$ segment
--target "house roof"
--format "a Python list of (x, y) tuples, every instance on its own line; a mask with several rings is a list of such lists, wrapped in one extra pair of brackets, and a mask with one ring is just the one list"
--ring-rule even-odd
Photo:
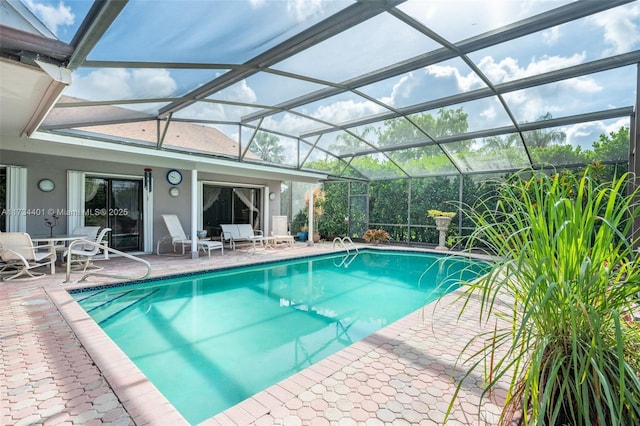
[[(130, 120), (134, 117), (140, 121), (128, 121), (116, 122), (112, 124), (92, 125), (85, 126), (81, 125), (74, 126), (74, 130), (79, 134), (83, 134), (126, 142), (143, 146), (163, 147), (204, 154), (212, 154), (232, 158), (238, 158), (241, 154), (239, 143), (214, 127), (188, 122), (176, 122), (169, 125), (143, 114), (136, 114), (127, 109), (109, 105), (103, 105), (84, 108), (79, 111), (73, 111), (63, 108), (53, 109), (45, 120), (43, 124), (74, 120), (78, 123), (93, 124), (96, 115), (115, 117), (125, 117)], [(59, 102), (64, 103), (82, 102), (82, 100), (62, 95)], [(259, 160), (258, 156), (251, 152), (246, 152), (247, 159)]]

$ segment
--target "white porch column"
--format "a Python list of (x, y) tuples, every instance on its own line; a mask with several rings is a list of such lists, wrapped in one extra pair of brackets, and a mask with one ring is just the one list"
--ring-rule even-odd
[(13, 166), (8, 166), (6, 171), (7, 175), (7, 179), (6, 206), (7, 210), (26, 213), (20, 214), (10, 214), (6, 216), (6, 221), (7, 231), (12, 232), (26, 232), (27, 187), (27, 170), (25, 167)]
[(198, 218), (198, 183), (197, 176), (198, 174), (196, 168), (191, 171), (191, 209), (190, 207), (191, 215), (191, 229), (190, 233), (191, 235), (191, 258), (193, 259), (198, 258), (198, 247), (197, 242), (198, 238), (197, 234)]
[(262, 224), (264, 236), (268, 236), (271, 235), (270, 210), (270, 203), (269, 194), (270, 190), (268, 186), (264, 186), (263, 188), (262, 211)]
[(307, 245), (310, 246), (314, 245), (313, 236), (314, 230), (313, 226), (314, 220), (314, 192), (312, 188), (309, 193), (309, 197), (308, 220), (308, 232)]
[(78, 212), (78, 214), (72, 214), (67, 217), (67, 233), (71, 234), (76, 227), (84, 226), (84, 214), (79, 214), (85, 210), (85, 172), (79, 171), (67, 170), (67, 212)]

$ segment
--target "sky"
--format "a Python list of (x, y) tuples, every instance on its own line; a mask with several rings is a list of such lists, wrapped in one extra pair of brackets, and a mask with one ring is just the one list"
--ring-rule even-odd
[[(352, 3), (344, 0), (193, 0), (171, 1), (131, 0), (89, 56), (89, 60), (181, 62), (221, 64), (240, 64)], [(272, 66), (274, 70), (317, 78), (316, 83), (263, 73), (253, 76), (214, 95), (214, 99), (257, 105), (253, 107), (209, 103), (196, 105), (176, 115), (183, 118), (236, 121), (263, 105), (273, 105), (323, 87), (322, 82), (338, 83), (438, 48), (440, 44), (388, 14), (383, 14)], [(469, 54), (469, 58), (494, 85), (635, 50), (640, 47), (640, 4), (634, 3)], [(531, 122), (550, 112), (554, 118), (635, 104), (636, 67), (628, 67), (506, 94), (503, 98), (518, 122)], [(565, 0), (409, 0), (397, 7), (452, 43), (569, 3)], [(74, 72), (72, 85), (65, 91), (66, 95), (92, 100), (137, 99), (180, 96), (224, 73), (226, 69), (187, 70), (174, 68), (142, 69), (111, 68), (97, 69), (80, 68)], [(357, 89), (391, 108), (400, 108), (485, 87), (481, 78), (458, 57)], [(338, 124), (390, 110), (354, 93), (347, 93), (295, 109), (299, 115), (283, 113), (266, 118), (262, 126), (287, 133), (297, 134), (323, 127), (329, 122)], [(70, 42), (91, 5), (87, 0), (21, 0), (62, 41)], [(505, 110), (496, 98), (463, 104), (469, 119), (470, 131), (509, 124)], [(599, 134), (618, 130), (621, 125), (629, 125), (628, 119), (565, 126), (570, 144), (589, 147)], [(154, 113), (161, 104), (130, 106)]]

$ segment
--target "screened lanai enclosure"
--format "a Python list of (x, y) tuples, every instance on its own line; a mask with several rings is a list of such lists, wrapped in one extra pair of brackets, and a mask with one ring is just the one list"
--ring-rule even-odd
[[(367, 228), (385, 228), (395, 241), (434, 243), (437, 237), (433, 221), (425, 213), (430, 209), (454, 211), (491, 191), (491, 181), (527, 167), (574, 171), (594, 162), (607, 174), (639, 170), (635, 159), (638, 64), (640, 60), (640, 4), (633, 0), (390, 0), (350, 1), (238, 0), (88, 1), (74, 2), (13, 0), (3, 4), (2, 56), (43, 67), (50, 63), (71, 70), (72, 83), (64, 89), (38, 127), (30, 130), (40, 138), (80, 137), (90, 142), (111, 141), (130, 147), (165, 151), (317, 174), (326, 197), (316, 224), (323, 236), (346, 235), (358, 238)], [(292, 233), (306, 221), (305, 195), (314, 189), (312, 184), (288, 181), (281, 188), (281, 213), (288, 215)], [(455, 217), (451, 236), (464, 235), (467, 225), (462, 214)], [(237, 212), (252, 201), (238, 201)], [(234, 210), (214, 213), (233, 216)], [(26, 18), (28, 10), (40, 20)]]

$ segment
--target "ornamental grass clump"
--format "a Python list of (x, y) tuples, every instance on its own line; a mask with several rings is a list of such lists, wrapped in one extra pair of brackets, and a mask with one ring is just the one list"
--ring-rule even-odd
[[(494, 268), (487, 275), (465, 287), (462, 309), (473, 300), (480, 300), (482, 320), (493, 328), (496, 315), (502, 318), (506, 327), (477, 336), (469, 344), (481, 342), (483, 347), (463, 360), (472, 362), (465, 377), (477, 369), (485, 378), (484, 394), (490, 394), (500, 381), (509, 381), (507, 398), (501, 417), (501, 424), (509, 424), (515, 416), (521, 416), (524, 424), (545, 425), (640, 425), (640, 336), (638, 324), (628, 318), (640, 291), (640, 273), (637, 255), (634, 251), (640, 241), (631, 234), (633, 221), (640, 212), (636, 204), (638, 189), (627, 195), (627, 188), (633, 176), (626, 174), (607, 183), (598, 183), (590, 167), (582, 175), (560, 174), (549, 176), (539, 172), (520, 173), (501, 186), (497, 196), (472, 209), (470, 215), (476, 227), (471, 238), (473, 244), (486, 246), (497, 258)], [(510, 300), (507, 312), (499, 304)], [(456, 391), (456, 396), (463, 386), (461, 380)]]

